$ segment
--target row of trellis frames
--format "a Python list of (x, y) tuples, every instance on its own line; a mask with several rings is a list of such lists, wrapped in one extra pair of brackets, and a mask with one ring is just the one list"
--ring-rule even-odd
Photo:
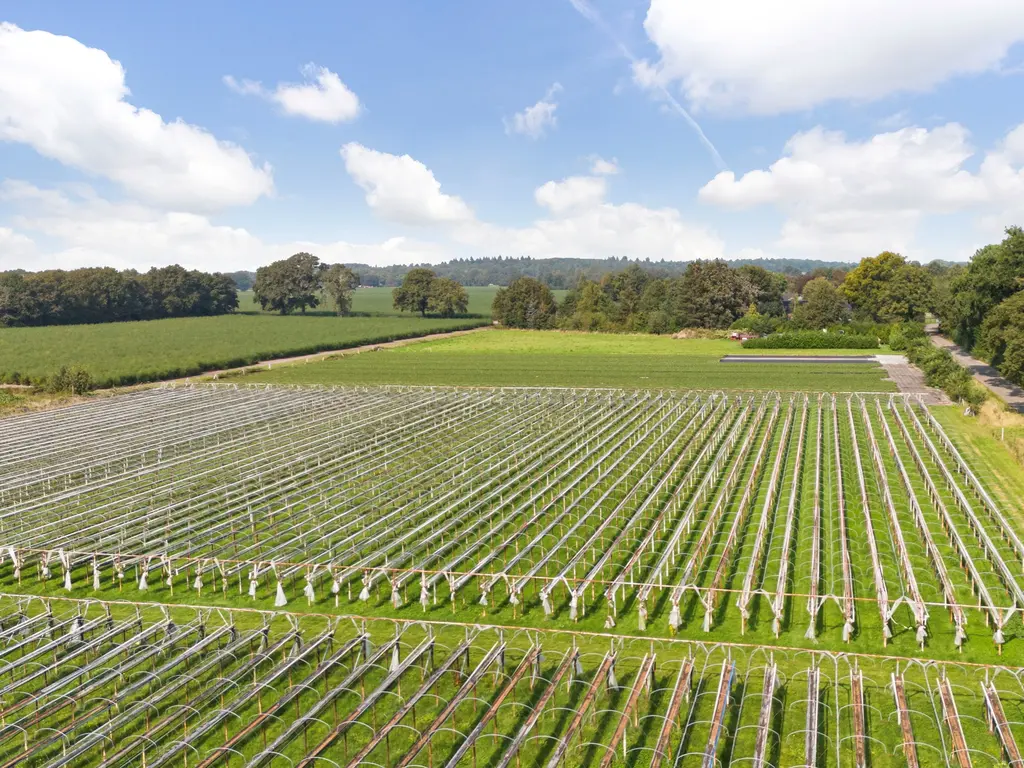
[[(530, 631), (506, 636), (499, 630), (454, 628), (464, 639), (445, 644), (429, 627), (415, 639), (412, 623), (372, 634), (391, 638), (374, 645), (365, 626), (330, 621), (304, 630), (294, 622), (282, 633), (269, 626), (241, 630), (232, 615), (177, 610), (154, 622), (136, 614), (121, 622), (103, 604), (47, 617), (40, 625), (25, 601), (0, 623), (0, 659), (32, 647), (48, 649), (46, 687), (33, 687), (39, 655), (4, 673), (20, 683), (1, 695), (0, 759), (10, 766), (32, 759), (42, 765), (177, 765), (188, 754), (188, 764), (231, 765), (244, 756), (247, 765), (280, 765), (284, 754), (297, 755), (283, 764), (311, 765), (320, 758), (353, 766), (384, 750), (384, 765), (433, 765), (436, 738), (456, 737), (448, 766), (469, 755), (484, 738), (497, 747), (495, 764), (508, 766), (527, 745), (550, 742), (548, 766), (590, 755), (609, 766), (621, 749), (626, 759), (646, 751), (655, 765), (694, 755), (704, 764), (773, 764), (768, 741), (800, 737), (807, 765), (815, 765), (823, 743), (835, 748), (837, 763), (851, 738), (868, 752), (889, 747), (868, 737), (865, 722), (878, 708), (864, 703), (863, 676), (854, 655), (817, 653), (782, 654), (787, 680), (773, 656), (713, 645), (688, 644), (694, 655), (681, 658), (648, 642), (622, 642), (599, 654), (573, 643), (541, 660), (545, 647), (560, 643)], [(911, 756), (929, 750), (950, 766), (999, 744), (1011, 755), (1019, 748), (1000, 702), (1024, 697), (1021, 671), (998, 667), (978, 669), (935, 663), (907, 663), (892, 674), (892, 710), (905, 734), (898, 747)], [(965, 700), (984, 703), (995, 734), (985, 750), (965, 740), (958, 706)], [(753, 757), (735, 753), (746, 700), (759, 703)], [(787, 687), (802, 718), (785, 732), (775, 732), (773, 716)], [(616, 726), (608, 746), (587, 740), (599, 717), (610, 715)], [(650, 710), (655, 679), (657, 666), (663, 666), (661, 706)], [(920, 726), (940, 729), (936, 745), (927, 745), (914, 736)], [(824, 706), (833, 708), (834, 736), (822, 729), (818, 716)], [(931, 713), (914, 707), (907, 688), (925, 693)], [(493, 672), (493, 697), (481, 700), (476, 687)], [(853, 709), (853, 736), (842, 736), (842, 710)], [(618, 690), (629, 693), (621, 710), (602, 706)], [(840, 680), (850, 679), (850, 705), (839, 705)], [(762, 700), (749, 693), (754, 674), (763, 677)], [(515, 690), (528, 679), (535, 693), (523, 699)], [(510, 653), (523, 659), (509, 672), (504, 658)], [(512, 731), (487, 732), (499, 722), (515, 724)], [(655, 725), (646, 739), (640, 720), (653, 718)], [(539, 731), (544, 716), (559, 726)], [(452, 681), (441, 696), (436, 688), (444, 678)], [(412, 744), (392, 753), (393, 741)], [(676, 657), (658, 665), (659, 653)], [(872, 697), (885, 688), (874, 683)], [(115, 680), (113, 694), (103, 688)]]
[[(198, 500), (194, 495), (144, 516), (151, 521), (163, 515), (159, 553), (141, 555), (135, 545), (148, 535), (105, 535), (118, 521), (91, 524), (97, 540), (119, 545), (109, 549), (66, 547), (51, 549), (11, 546), (6, 553), (17, 576), (33, 557), (42, 576), (60, 566), (67, 585), (75, 568), (91, 569), (94, 585), (104, 567), (123, 577), (130, 566), (141, 584), (157, 569), (172, 583), (184, 564), (192, 588), (203, 589), (205, 573), (220, 574), (223, 589), (228, 578), (250, 572), (250, 590), (269, 572), (285, 579), (307, 576), (307, 598), (324, 579), (337, 591), (361, 579), (366, 594), (381, 581), (390, 584), (393, 602), (403, 603), (405, 584), (421, 572), (420, 602), (426, 603), (446, 579), (451, 597), (472, 578), (480, 579), (484, 598), (495, 583), (510, 577), (511, 596), (518, 601), (527, 584), (539, 582), (541, 603), (549, 602), (555, 586), (547, 567), (570, 589), (570, 613), (582, 613), (586, 586), (601, 583), (602, 570), (629, 551), (630, 541), (641, 543), (607, 592), (613, 609), (617, 592), (640, 585), (637, 603), (644, 621), (647, 597), (664, 576), (638, 582), (633, 575), (644, 554), (664, 542), (658, 565), (666, 566), (690, 540), (682, 535), (699, 519), (721, 526), (728, 493), (709, 494), (715, 479), (722, 476), (748, 499), (758, 484), (758, 470), (768, 453), (760, 449), (749, 466), (738, 438), (762, 428), (762, 449), (771, 430), (755, 420), (772, 398), (742, 401), (731, 397), (600, 392), (581, 395), (591, 399), (569, 427), (552, 426), (552, 405), (572, 413), (575, 401), (572, 393), (537, 390), (516, 394), (510, 410), (497, 392), (420, 391), (383, 395), (378, 390), (342, 391), (335, 398), (366, 398), (370, 413), (335, 417), (352, 441), (369, 438), (371, 444), (352, 451), (341, 461), (326, 444), (322, 453), (308, 452), (260, 475), (273, 478), (273, 493), (261, 479), (254, 494), (265, 504), (265, 517), (256, 521), (251, 506), (233, 502), (226, 511), (216, 511), (219, 498), (234, 498), (217, 487)], [(906, 398), (892, 398), (884, 410), (876, 399), (873, 417), (862, 398), (858, 403), (862, 432), (857, 428), (852, 397), (844, 409), (857, 464), (863, 451), (872, 457), (873, 479), (881, 493), (889, 541), (898, 557), (900, 583), (917, 583), (888, 480), (895, 474), (909, 491), (911, 510), (962, 642), (964, 620), (928, 525), (922, 504), (933, 507), (964, 566), (1001, 646), (1003, 628), (1024, 596), (988, 526), (1007, 522), (973, 473), (965, 474), (968, 491), (977, 494), (990, 522), (984, 523), (946, 465), (946, 456), (958, 456), (948, 438), (937, 448)], [(407, 419), (424, 401), (438, 405), (441, 425), (425, 422), (411, 444), (436, 448), (427, 435), (461, 435), (468, 424), (479, 430), (440, 460), (424, 454), (412, 468), (367, 475), (373, 470), (353, 469), (375, 458), (393, 462), (394, 446), (410, 439)], [(1015, 606), (998, 609), (961, 533), (944, 499), (960, 507), (975, 538), (994, 564), (999, 585), (1011, 593)], [(703, 526), (676, 589), (692, 589), (713, 605), (722, 591), (719, 582), (729, 557), (719, 556), (714, 580), (703, 586), (685, 574), (702, 575), (711, 564), (699, 545), (717, 525)], [(881, 585), (880, 611), (885, 629), (903, 599), (912, 607), (921, 637), (927, 605), (916, 588), (891, 604), (873, 536), (876, 590)], [(6, 516), (38, 529), (39, 538), (78, 520), (48, 521), (43, 500), (27, 510), (22, 504)], [(339, 534), (350, 530), (344, 551), (361, 559), (347, 562), (303, 558)], [(377, 481), (355, 493), (356, 505), (323, 519), (335, 499), (372, 476)], [(404, 503), (376, 518), (359, 514), (398, 489)], [(424, 506), (411, 487), (428, 477), (443, 477)], [(339, 470), (352, 473), (342, 492), (313, 482)], [(572, 458), (547, 464), (528, 453), (539, 448), (563, 449)], [(498, 435), (508, 432), (482, 422), (503, 414), (521, 426), (507, 440)], [(492, 564), (499, 555), (506, 561), (502, 570), (454, 569), (475, 559)], [(928, 495), (919, 499), (907, 473), (911, 459), (922, 476)], [(848, 554), (844, 548), (843, 606), (852, 608)], [(215, 478), (220, 445), (210, 442), (205, 453), (209, 476)], [(188, 479), (175, 481), (163, 494), (184, 493), (202, 472), (190, 471)], [(784, 454), (780, 448), (766, 473), (772, 486), (777, 483)], [(869, 511), (868, 472), (856, 467), (862, 502)], [(824, 453), (819, 436), (822, 403), (815, 428), (816, 476)], [(792, 401), (787, 404), (783, 432), (788, 443), (794, 420)], [(619, 437), (621, 453), (609, 453), (604, 439), (610, 430)], [(741, 504), (729, 534), (739, 533), (749, 504)], [(238, 547), (228, 541), (251, 534), (266, 541)], [(936, 468), (951, 489), (945, 495), (929, 477)], [(999, 537), (1015, 552), (1016, 533), (1007, 527)], [(592, 473), (594, 480), (581, 489), (574, 468)], [(460, 490), (476, 473), (487, 477), (476, 489)], [(487, 445), (504, 452), (499, 462), (488, 461)], [(525, 480), (538, 474), (545, 482), (540, 493)], [(762, 511), (781, 502), (782, 494), (772, 492)], [(838, 442), (837, 401), (833, 400), (833, 435)], [(133, 497), (152, 496), (152, 487), (143, 483)], [(260, 460), (277, 457), (285, 448), (257, 454)], [(806, 429), (803, 414), (798, 432), (798, 452)], [(889, 448), (887, 463), (879, 446), (878, 434)], [(305, 440), (310, 430), (305, 424), (294, 435)], [(499, 547), (494, 547), (495, 532), (507, 532)], [(112, 483), (105, 477), (90, 484), (106, 488)], [(234, 546), (242, 558), (223, 557)], [(710, 515), (702, 515), (705, 502), (713, 501)], [(73, 543), (84, 531), (79, 530), (64, 539)], [(839, 542), (846, 540), (846, 524), (841, 524)], [(784, 557), (780, 583), (790, 563)], [(790, 497), (800, 476), (793, 474)], [(616, 504), (609, 513), (601, 500)], [(573, 443), (572, 432), (587, 438)], [(120, 515), (131, 525), (131, 511)], [(579, 578), (577, 566), (589, 569)], [(756, 556), (746, 571), (755, 570)]]

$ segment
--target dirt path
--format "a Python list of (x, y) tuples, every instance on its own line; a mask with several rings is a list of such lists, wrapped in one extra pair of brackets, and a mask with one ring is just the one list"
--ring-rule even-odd
[(967, 354), (951, 340), (938, 334), (936, 325), (926, 327), (931, 340), (938, 347), (947, 349), (958, 363), (969, 370), (973, 375), (974, 379), (984, 386), (1015, 411), (1024, 413), (1024, 389), (1012, 383), (1001, 375), (997, 369)]

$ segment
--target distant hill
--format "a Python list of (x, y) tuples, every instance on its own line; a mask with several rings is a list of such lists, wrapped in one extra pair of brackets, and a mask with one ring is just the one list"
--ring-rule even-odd
[[(687, 262), (673, 261), (630, 260), (625, 257), (601, 259), (563, 258), (536, 259), (529, 257), (499, 258), (458, 259), (433, 265), (399, 265), (380, 267), (355, 263), (346, 265), (358, 274), (363, 286), (398, 286), (405, 275), (413, 266), (426, 266), (442, 277), (448, 277), (468, 286), (506, 285), (516, 278), (527, 276), (536, 278), (556, 289), (571, 288), (581, 276), (596, 280), (608, 272), (621, 271), (633, 263), (659, 276), (677, 275), (686, 269)], [(816, 269), (849, 268), (850, 264), (844, 262), (807, 259), (779, 258), (775, 259), (740, 259), (727, 261), (733, 268), (749, 264), (759, 265), (770, 271), (790, 275), (799, 275)], [(255, 272), (235, 272), (230, 275), (242, 291), (250, 289), (255, 278)]]

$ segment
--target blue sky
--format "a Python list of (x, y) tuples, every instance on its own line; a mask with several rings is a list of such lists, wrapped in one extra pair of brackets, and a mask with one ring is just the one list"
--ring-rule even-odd
[[(305, 3), (287, 8), (268, 2), (93, 3), (12, 1), (0, 14), (0, 269), (106, 265), (141, 268), (174, 262), (209, 269), (253, 268), (303, 247), (330, 261), (389, 263), (504, 255), (669, 258), (785, 256), (851, 260), (892, 248), (918, 259), (964, 259), (1024, 214), (1024, 103), (1024, 5), (997, 0), (905, 0), (896, 8), (880, 0), (724, 0), (708, 8), (669, 0), (559, 0)], [(697, 123), (715, 151), (699, 140)]]

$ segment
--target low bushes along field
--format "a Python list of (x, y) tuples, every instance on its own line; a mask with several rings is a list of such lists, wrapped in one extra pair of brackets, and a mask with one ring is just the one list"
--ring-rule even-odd
[(823, 333), (812, 331), (798, 331), (772, 334), (761, 338), (747, 340), (743, 343), (743, 347), (749, 349), (854, 349), (877, 350), (879, 345), (877, 337), (868, 335)]

